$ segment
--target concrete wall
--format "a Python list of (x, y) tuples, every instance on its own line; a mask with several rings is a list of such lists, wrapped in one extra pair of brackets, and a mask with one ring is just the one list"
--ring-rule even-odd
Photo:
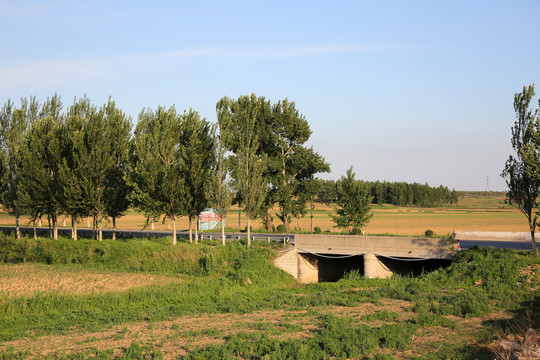
[(422, 258), (442, 257), (451, 258), (451, 254), (458, 250), (455, 243), (446, 239), (430, 238), (393, 237), (373, 236), (333, 235), (299, 234), (295, 236), (295, 247), (301, 252), (323, 254), (356, 255), (366, 254), (364, 253), (379, 255), (397, 257)]
[(392, 275), (392, 271), (387, 267), (373, 254), (364, 254), (364, 276), (367, 278), (387, 278)]
[(531, 241), (531, 236), (529, 232), (507, 232), (485, 231), (455, 231), (454, 234), (456, 240), (480, 240), (503, 241)]
[(296, 248), (294, 248), (288, 251), (283, 252), (273, 261), (275, 266), (285, 271), (290, 274), (302, 283), (309, 283), (318, 282), (319, 280), (318, 258), (316, 256), (308, 254), (299, 254)]

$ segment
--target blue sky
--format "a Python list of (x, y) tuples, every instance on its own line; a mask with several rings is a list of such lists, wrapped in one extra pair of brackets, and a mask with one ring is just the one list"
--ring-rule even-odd
[(211, 121), (215, 121), (215, 104), (223, 96), (236, 97), (254, 92), (275, 102), (285, 98), (295, 101), (300, 112), (306, 116), (313, 131), (310, 143), (331, 165), (332, 173), (322, 177), (337, 179), (352, 165), (359, 179), (416, 182), (443, 185), (460, 190), (485, 190), (488, 177), (490, 190), (504, 190), (506, 185), (499, 175), (510, 152), (510, 129), (514, 121), (513, 94), (532, 82), (540, 88), (539, 1), (274, 1), (270, 2), (242, 1), (0, 1), (0, 31), (3, 35), (0, 62), (0, 103), (34, 95), (42, 101), (56, 92), (61, 96), (66, 107), (78, 96), (86, 95), (96, 104), (105, 103), (109, 96), (135, 121), (142, 108), (174, 105), (180, 110), (192, 108)]

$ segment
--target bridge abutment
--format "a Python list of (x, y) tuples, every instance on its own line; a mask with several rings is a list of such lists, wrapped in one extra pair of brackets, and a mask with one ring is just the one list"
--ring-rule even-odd
[(391, 276), (392, 272), (379, 260), (375, 254), (368, 254), (363, 254), (364, 260), (364, 276), (367, 278), (387, 278)]

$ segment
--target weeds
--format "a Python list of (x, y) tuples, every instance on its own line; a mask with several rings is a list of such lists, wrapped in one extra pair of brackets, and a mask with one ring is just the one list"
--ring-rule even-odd
[[(57, 241), (45, 240), (20, 242), (13, 238), (0, 235), (0, 261), (7, 263), (41, 263), (29, 265), (2, 265), (5, 274), (19, 266), (31, 270), (27, 277), (39, 282), (56, 274), (65, 278), (81, 272), (90, 282), (92, 274), (162, 276), (177, 278), (182, 273), (182, 281), (149, 283), (133, 288), (121, 288), (90, 292), (78, 291), (29, 293), (23, 296), (5, 292), (0, 295), (0, 342), (33, 335), (62, 334), (75, 328), (82, 332), (147, 320), (150, 329), (156, 322), (188, 315), (223, 313), (248, 313), (258, 310), (302, 311), (302, 316), (314, 319), (315, 327), (307, 330), (301, 325), (284, 320), (268, 324), (263, 320), (244, 328), (244, 332), (222, 332), (216, 327), (200, 330), (180, 331), (177, 324), (172, 325), (173, 336), (190, 338), (205, 336), (222, 338), (226, 343), (200, 348), (188, 344), (188, 359), (234, 358), (289, 358), (293, 359), (366, 358), (376, 352), (375, 359), (393, 358), (388, 354), (408, 349), (421, 328), (441, 326), (447, 329), (456, 329), (456, 321), (448, 320), (448, 314), (464, 318), (486, 315), (495, 310), (513, 310), (534, 299), (534, 289), (539, 287), (538, 260), (527, 253), (490, 249), (477, 249), (460, 252), (451, 266), (415, 278), (397, 276), (387, 279), (366, 279), (358, 272), (351, 272), (338, 282), (299, 286), (291, 277), (272, 265), (270, 259), (275, 253), (271, 244), (254, 243), (250, 249), (238, 241), (223, 247), (208, 243), (196, 245), (181, 243), (173, 247), (164, 239), (95, 242), (90, 240), (74, 241), (65, 239)], [(396, 311), (380, 310), (359, 318), (322, 314), (320, 310), (330, 306), (354, 307), (366, 303), (384, 303), (388, 298), (408, 301), (412, 312), (405, 321)], [(161, 350), (134, 342), (129, 348), (121, 349), (120, 358), (161, 358)], [(56, 354), (57, 358), (109, 358), (116, 355), (106, 351), (84, 350), (78, 355)], [(5, 348), (0, 354), (0, 359), (23, 359), (29, 354)], [(426, 358), (453, 358), (455, 347), (445, 345), (434, 355)], [(111, 336), (113, 340), (126, 340), (128, 333), (126, 326)], [(300, 331), (308, 335), (295, 338)]]

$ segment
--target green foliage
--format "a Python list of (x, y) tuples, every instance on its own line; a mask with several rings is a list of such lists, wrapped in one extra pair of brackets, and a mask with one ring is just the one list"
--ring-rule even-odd
[[(228, 243), (226, 247), (201, 244), (196, 246), (182, 242), (172, 247), (169, 239), (135, 239), (126, 241), (58, 240), (40, 239), (36, 241), (26, 239), (28, 248), (12, 236), (0, 236), (0, 242), (7, 250), (7, 261), (15, 263), (24, 261), (21, 254), (27, 253), (27, 261), (42, 262), (56, 266), (106, 270), (150, 272), (182, 276), (182, 282), (134, 289), (125, 292), (97, 293), (84, 295), (66, 294), (40, 294), (30, 297), (0, 297), (0, 342), (25, 336), (30, 322), (37, 336), (52, 333), (62, 333), (75, 326), (82, 331), (94, 330), (129, 322), (158, 321), (185, 315), (230, 312), (243, 313), (267, 309), (293, 311), (308, 310), (306, 315), (315, 319), (317, 326), (305, 337), (280, 340), (272, 336), (277, 333), (303, 331), (294, 322), (275, 325), (258, 324), (245, 333), (223, 334), (213, 328), (199, 334), (224, 337), (224, 344), (195, 349), (188, 354), (188, 358), (290, 358), (294, 359), (365, 358), (378, 351), (402, 351), (410, 348), (412, 338), (422, 327), (443, 326), (452, 328), (457, 325), (445, 315), (464, 317), (484, 315), (494, 310), (513, 310), (535, 297), (530, 288), (537, 285), (519, 269), (538, 262), (530, 253), (478, 248), (458, 253), (452, 266), (413, 278), (395, 276), (388, 279), (367, 279), (357, 271), (353, 271), (336, 283), (321, 283), (297, 286), (289, 275), (275, 268), (269, 260), (276, 255), (270, 244), (256, 242), (249, 249), (241, 242)], [(332, 306), (356, 306), (363, 302), (382, 303), (387, 298), (406, 299), (412, 302), (414, 316), (409, 320), (401, 320), (401, 314), (386, 310), (379, 310), (360, 319), (317, 313), (314, 309)], [(121, 351), (136, 358), (142, 353), (160, 356), (160, 351), (136, 344)], [(6, 351), (4, 358), (24, 357), (22, 353)], [(374, 321), (374, 326), (360, 325), (359, 321)], [(81, 353), (79, 358), (89, 357), (97, 352)], [(445, 347), (440, 353), (451, 354), (450, 348)], [(99, 355), (108, 359), (109, 353), (103, 352)]]
[(266, 333), (238, 333), (227, 337), (225, 344), (218, 346), (212, 345), (202, 349), (197, 349), (185, 358), (190, 359), (225, 359), (238, 357), (243, 358), (284, 359), (324, 359), (331, 358), (344, 359), (364, 357), (368, 355), (377, 348), (382, 347), (400, 350), (407, 349), (418, 328), (416, 324), (406, 323), (401, 323), (383, 326), (375, 329), (365, 325), (353, 325), (352, 318), (323, 315), (321, 319), (320, 330), (307, 339), (292, 339), (281, 341), (270, 338)]
[(337, 185), (337, 206), (340, 206), (336, 210), (337, 215), (332, 217), (334, 222), (336, 223), (336, 227), (348, 229), (354, 234), (361, 234), (363, 229), (373, 215), (371, 212), (371, 203), (372, 197), (368, 194), (368, 190), (364, 182), (355, 180), (355, 175), (351, 167), (347, 172), (346, 176), (342, 176)]
[(163, 215), (171, 219), (173, 223), (173, 243), (176, 243), (175, 218), (187, 212), (185, 200), (187, 195), (187, 186), (183, 171), (183, 165), (179, 150), (179, 142), (181, 135), (181, 118), (174, 107), (167, 109), (159, 107), (155, 112), (144, 109), (139, 115), (139, 121), (135, 130), (135, 143), (133, 155), (130, 184), (134, 189), (130, 197), (134, 205), (143, 211), (148, 219), (156, 219)]
[[(378, 181), (372, 182), (366, 181), (365, 183), (369, 190), (370, 195), (373, 197), (373, 204), (381, 205), (386, 204), (398, 206), (439, 206), (457, 204), (459, 198), (457, 192), (441, 185), (438, 187), (432, 187), (427, 184), (396, 182)], [(333, 180), (324, 180), (315, 200), (329, 205), (336, 202), (337, 198), (337, 193), (336, 182)]]
[(434, 235), (434, 234), (433, 230), (432, 230), (429, 229), (425, 231), (425, 236), (428, 237), (433, 237)]
[(315, 226), (314, 229), (315, 234), (321, 234), (322, 232), (321, 228), (317, 226)]
[(268, 185), (264, 175), (268, 166), (268, 156), (260, 151), (262, 134), (257, 130), (262, 122), (261, 115), (265, 106), (265, 98), (258, 98), (253, 94), (249, 96), (241, 96), (236, 100), (232, 100), (226, 97), (220, 100), (218, 104), (220, 108), (218, 115), (220, 124), (227, 150), (231, 151), (235, 154), (229, 157), (229, 162), (231, 169), (231, 174), (234, 180), (233, 184), (240, 202), (247, 217), (248, 227), (248, 247), (251, 243), (250, 230), (250, 221), (259, 215), (268, 190)]
[(508, 186), (507, 199), (510, 204), (521, 210), (528, 220), (534, 252), (538, 256), (534, 234), (538, 221), (538, 214), (535, 210), (539, 208), (540, 204), (539, 198), (540, 194), (540, 160), (539, 156), (540, 142), (540, 108), (533, 111), (529, 108), (532, 98), (535, 94), (533, 85), (523, 87), (523, 92), (514, 94), (514, 108), (517, 118), (512, 129), (512, 137), (511, 142), (515, 154), (509, 156), (501, 176), (505, 179)]
[(286, 226), (282, 224), (279, 224), (276, 228), (276, 232), (280, 233), (284, 233), (288, 230), (286, 230)]

